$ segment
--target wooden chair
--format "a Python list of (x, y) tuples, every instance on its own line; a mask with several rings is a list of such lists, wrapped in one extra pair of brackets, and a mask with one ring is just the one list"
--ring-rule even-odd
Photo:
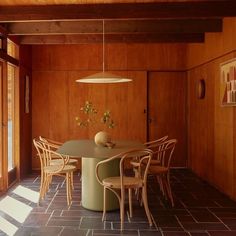
[[(69, 160), (69, 156), (63, 156), (59, 154), (52, 150), (51, 149), (49, 144), (38, 139), (33, 139), (33, 142), (38, 154), (39, 158), (40, 158), (41, 170), (41, 177), (40, 192), (39, 201), (43, 199), (45, 196), (54, 175), (64, 176), (66, 179), (67, 204), (69, 205), (71, 204), (72, 196), (72, 183), (73, 173), (76, 169), (77, 168), (73, 165), (68, 164)], [(51, 165), (52, 155), (56, 157), (60, 161), (58, 165), (52, 164)]]
[[(52, 150), (55, 151), (62, 145), (62, 143), (45, 137), (39, 136), (39, 139), (44, 142), (48, 144), (47, 146)], [(53, 165), (58, 165), (62, 164), (61, 161), (61, 159), (58, 159), (57, 156), (56, 156), (52, 154), (51, 157), (51, 159), (50, 164)], [(78, 159), (74, 159), (69, 156), (69, 159), (67, 164), (76, 166), (77, 169)], [(74, 180), (73, 175), (71, 180), (72, 182), (72, 186), (74, 190)]]
[[(129, 209), (130, 217), (134, 216), (133, 215), (132, 206), (132, 189), (141, 189), (142, 195), (142, 199), (145, 210), (148, 220), (150, 226), (152, 226), (152, 221), (148, 205), (147, 196), (147, 178), (148, 170), (153, 153), (150, 149), (141, 149), (139, 150), (134, 150), (124, 153), (119, 154), (110, 158), (100, 161), (96, 166), (96, 176), (99, 183), (103, 186), (104, 192), (103, 214), (102, 219), (104, 221), (106, 213), (106, 194), (107, 190), (112, 191), (117, 197), (119, 201), (120, 206), (120, 210), (121, 230), (123, 230), (124, 216), (125, 194), (125, 190), (128, 190), (129, 200)], [(104, 178), (106, 179), (101, 179), (99, 173), (99, 167), (111, 161), (116, 160), (114, 159), (119, 159), (119, 168), (120, 176), (110, 177)], [(137, 156), (141, 156), (139, 162), (139, 170), (141, 174), (137, 178), (133, 175), (127, 175), (125, 169), (126, 163), (132, 159), (134, 155)]]
[[(164, 136), (156, 140), (152, 141), (151, 141), (144, 143), (145, 147), (152, 150), (153, 148), (156, 152), (157, 147), (163, 142), (166, 140), (167, 140), (168, 136), (166, 136), (168, 135)], [(139, 157), (134, 157), (132, 161), (130, 163), (133, 167), (137, 177), (138, 174), (139, 162)], [(159, 155), (154, 153), (150, 162), (150, 165), (160, 165), (160, 160), (158, 156)]]
[[(39, 136), (39, 140), (40, 140), (49, 144), (51, 149), (51, 150), (56, 151), (62, 144), (62, 143), (45, 137)], [(61, 159), (58, 159), (57, 156), (52, 155), (52, 159), (50, 164), (52, 165), (56, 165), (61, 164)], [(68, 164), (77, 166), (78, 160), (79, 159), (74, 159), (70, 157), (69, 158)]]
[(159, 181), (161, 191), (163, 192), (164, 196), (168, 197), (170, 200), (173, 208), (174, 204), (170, 183), (170, 173), (169, 175), (170, 169), (170, 165), (173, 154), (177, 141), (176, 139), (170, 139), (156, 146), (156, 150), (154, 149), (153, 148), (154, 155), (158, 156), (158, 158), (160, 161), (160, 165), (150, 165), (149, 172), (149, 174), (156, 176), (158, 183)]

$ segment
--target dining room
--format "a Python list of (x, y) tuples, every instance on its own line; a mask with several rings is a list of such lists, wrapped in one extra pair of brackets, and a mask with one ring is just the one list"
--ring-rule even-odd
[[(219, 0), (138, 1), (62, 0), (35, 1), (29, 0), (2, 0), (0, 4), (1, 68), (1, 112), (0, 169), (0, 235), (121, 235), (213, 235), (235, 235), (236, 220), (235, 216), (236, 208), (235, 124), (236, 84), (236, 2)], [(168, 168), (167, 189), (163, 192), (163, 183), (150, 172), (147, 178), (147, 196), (151, 219), (145, 205), (145, 192), (142, 200), (138, 199), (137, 190), (133, 196), (133, 216), (126, 208), (122, 231), (120, 218), (121, 206), (106, 212), (106, 219), (102, 221), (103, 202), (97, 199), (104, 197), (96, 173), (97, 158), (110, 158), (134, 148), (154, 148), (146, 143), (168, 136), (162, 143), (176, 140)], [(41, 154), (47, 152), (46, 147), (56, 147), (59, 144), (57, 148), (49, 152), (60, 157), (66, 156), (76, 160), (76, 164), (66, 179), (55, 176), (48, 178), (46, 187), (42, 185), (42, 169)], [(25, 215), (15, 217), (6, 203), (17, 204), (24, 209)], [(94, 142), (102, 130), (107, 136), (103, 146)], [(44, 137), (59, 143), (50, 145), (43, 143), (40, 137)], [(82, 80), (95, 77), (95, 82)], [(42, 197), (39, 205), (36, 200), (38, 195)], [(116, 79), (109, 81), (110, 73)], [(159, 154), (168, 153), (158, 149)], [(113, 168), (108, 171), (116, 172)]]

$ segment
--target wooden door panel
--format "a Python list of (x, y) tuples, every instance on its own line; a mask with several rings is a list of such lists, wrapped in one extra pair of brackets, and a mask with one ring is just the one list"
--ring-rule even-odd
[(184, 72), (150, 72), (148, 78), (148, 84), (149, 94), (148, 98), (149, 114), (149, 126), (148, 130), (149, 134), (149, 140), (153, 140), (163, 136), (167, 135), (171, 138), (176, 138), (178, 141), (172, 162), (172, 166), (181, 167), (186, 166), (186, 153), (187, 149), (186, 142), (186, 134), (187, 130), (186, 121), (186, 76)]

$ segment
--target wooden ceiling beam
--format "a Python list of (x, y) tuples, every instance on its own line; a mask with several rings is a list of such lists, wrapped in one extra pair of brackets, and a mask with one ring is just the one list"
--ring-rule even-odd
[[(222, 19), (193, 19), (185, 20), (181, 19), (179, 20), (109, 20), (105, 21), (105, 33), (136, 33), (134, 34), (143, 33), (192, 33), (215, 32), (222, 32)], [(57, 22), (20, 22), (7, 24), (7, 28), (10, 35), (24, 35), (65, 34), (86, 34), (90, 33), (94, 34), (103, 32), (103, 26), (102, 21), (59, 21)]]
[(97, 4), (84, 4), (62, 5), (26, 6), (0, 6), (0, 22), (28, 21), (51, 20), (51, 21), (58, 20), (69, 19), (73, 20), (78, 19), (135, 19), (152, 19), (157, 18), (162, 19), (185, 18), (219, 17), (234, 16), (236, 15), (236, 1), (232, 0), (221, 1), (213, 0), (211, 1), (177, 2), (167, 2), (145, 3), (134, 3), (136, 4), (129, 3)]
[[(105, 34), (105, 43), (166, 43), (189, 42), (193, 43), (194, 42), (204, 42), (204, 34), (202, 33), (182, 34), (184, 33), (173, 34), (169, 33), (165, 34), (159, 33), (152, 33), (147, 34)], [(21, 36), (21, 44), (72, 44), (95, 43), (103, 43), (102, 35), (98, 34), (79, 34), (75, 35), (45, 35), (37, 36), (33, 35), (29, 36)]]

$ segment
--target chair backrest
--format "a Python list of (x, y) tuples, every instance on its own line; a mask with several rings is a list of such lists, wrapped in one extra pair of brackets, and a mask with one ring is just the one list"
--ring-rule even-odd
[(146, 182), (147, 178), (148, 170), (153, 153), (153, 151), (149, 149), (134, 149), (136, 150), (131, 150), (127, 152), (118, 154), (118, 155), (112, 157), (101, 161), (96, 165), (96, 171), (95, 169), (97, 179), (100, 184), (102, 185), (102, 181), (99, 174), (99, 169), (100, 165), (102, 165), (108, 162), (113, 161), (117, 159), (119, 159), (119, 169), (120, 183), (122, 187), (123, 185), (123, 183), (124, 177), (128, 175), (129, 176), (131, 175), (130, 170), (127, 175), (127, 171), (125, 169), (127, 165), (125, 165), (125, 161), (126, 163), (129, 159), (131, 161), (135, 155), (140, 157), (139, 162), (140, 163), (139, 167), (139, 171), (140, 175), (139, 178), (141, 178), (143, 182)]
[(156, 140), (145, 143), (145, 144), (149, 150), (150, 149), (153, 150), (154, 154), (153, 152), (153, 158), (151, 158), (159, 161), (161, 160), (160, 153), (157, 152), (160, 151), (163, 146), (162, 144), (165, 143), (168, 137), (168, 135), (167, 135), (165, 136), (164, 136)]
[(171, 140), (167, 140), (161, 143), (154, 148), (152, 148), (152, 149), (154, 153), (153, 155), (157, 156), (160, 161), (161, 165), (166, 167), (169, 168), (170, 166), (171, 161), (173, 154), (177, 141), (177, 139), (169, 139)]
[(50, 166), (51, 158), (52, 160), (52, 155), (57, 156), (57, 158), (61, 160), (60, 164), (56, 165), (58, 166), (53, 165), (54, 167), (54, 173), (57, 173), (61, 171), (64, 167), (67, 162), (69, 157), (65, 156), (63, 156), (60, 154), (52, 150), (51, 150), (50, 146), (51, 145), (46, 142), (40, 140), (36, 138), (34, 138), (33, 141), (35, 147), (37, 151), (38, 155), (40, 159), (41, 169), (46, 168), (44, 167)]
[(166, 135), (156, 140), (150, 141), (143, 144), (148, 148), (152, 147), (153, 145), (157, 145), (165, 141), (166, 139), (167, 141), (168, 135)]
[(40, 140), (46, 143), (50, 144), (51, 149), (55, 149), (54, 150), (59, 148), (62, 144), (62, 143), (48, 138), (41, 136), (39, 136), (39, 140)]

